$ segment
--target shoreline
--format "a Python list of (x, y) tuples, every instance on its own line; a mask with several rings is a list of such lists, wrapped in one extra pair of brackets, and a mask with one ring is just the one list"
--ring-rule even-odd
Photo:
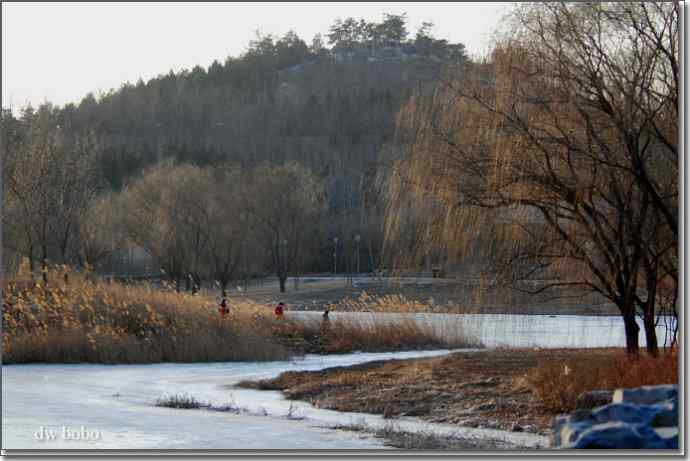
[(621, 350), (616, 348), (571, 349), (526, 349), (497, 349), (455, 352), (443, 357), (375, 361), (351, 366), (342, 366), (313, 371), (286, 372), (273, 379), (238, 382), (235, 387), (282, 392), (283, 398), (306, 402), (319, 409), (377, 414), (393, 422), (409, 416), (431, 423), (448, 424), (459, 427), (530, 433), (543, 436), (550, 436), (551, 420), (557, 413), (546, 409), (529, 384), (528, 373), (544, 361), (589, 360), (607, 360)]

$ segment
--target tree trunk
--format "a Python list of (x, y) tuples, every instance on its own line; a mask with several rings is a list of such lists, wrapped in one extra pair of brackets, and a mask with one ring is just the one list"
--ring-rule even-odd
[(192, 294), (194, 295), (200, 292), (202, 285), (202, 280), (201, 276), (197, 275), (194, 275), (193, 278), (192, 283), (193, 281), (192, 288)]
[(282, 275), (280, 275), (279, 278), (280, 288), (280, 292), (283, 293), (286, 291), (286, 281), (287, 277)]
[(47, 252), (47, 246), (46, 244), (42, 244), (41, 249), (42, 247), (42, 261), (41, 266), (42, 274), (44, 285), (48, 285), (48, 273)]
[(67, 253), (67, 242), (65, 241), (63, 242), (61, 242), (59, 246), (60, 248), (61, 255), (61, 259), (63, 264), (67, 264), (67, 262), (68, 262), (66, 257)]
[(221, 289), (221, 295), (223, 298), (227, 297), (227, 282), (223, 283), (222, 282)]
[(623, 316), (626, 340), (626, 353), (633, 355), (639, 355), (639, 331), (640, 329), (636, 321), (635, 316), (634, 309), (629, 309)]
[(368, 247), (368, 251), (370, 263), (369, 271), (372, 272), (374, 271), (376, 266), (375, 264), (373, 250), (371, 242), (369, 240)]
[(35, 288), (36, 283), (35, 282), (35, 262), (33, 256), (33, 251), (34, 247), (32, 243), (29, 247), (28, 251), (29, 267), (30, 275), (30, 279), (31, 289)]
[(28, 249), (29, 268), (32, 275), (32, 277), (35, 270), (35, 264), (33, 256), (34, 248), (33, 244), (31, 244)]
[(644, 313), (643, 322), (645, 333), (646, 344), (647, 350), (650, 354), (654, 356), (658, 356), (658, 342), (656, 333), (656, 329), (654, 312), (653, 308), (649, 308), (648, 306), (645, 306)]

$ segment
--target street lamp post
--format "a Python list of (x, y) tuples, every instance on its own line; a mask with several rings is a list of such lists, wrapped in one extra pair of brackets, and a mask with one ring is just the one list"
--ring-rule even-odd
[[(285, 280), (287, 280), (288, 267), (287, 246), (288, 242), (287, 239), (283, 239), (281, 242), (283, 249), (282, 253), (284, 262), (280, 277), (285, 277)], [(280, 283), (281, 288), (285, 289), (283, 283)], [(283, 282), (281, 281), (279, 280), (279, 282)]]
[(357, 273), (359, 276), (360, 270), (360, 258), (359, 243), (361, 238), (359, 234), (358, 233), (355, 237), (356, 247), (356, 261)]
[(288, 265), (288, 261), (287, 248), (288, 243), (287, 239), (283, 239), (282, 242), (283, 248), (284, 270), (287, 276)]
[(334, 276), (337, 275), (337, 251), (338, 237), (334, 237), (333, 242), (334, 240), (334, 254), (333, 252), (334, 260)]
[(244, 233), (246, 228), (245, 223), (247, 217), (244, 212), (240, 212), (239, 217), (241, 224), (242, 234), (240, 242), (240, 256), (243, 262), (241, 271), (244, 283), (244, 288), (245, 296), (248, 286), (248, 279), (249, 267), (247, 257), (247, 253), (245, 245)]

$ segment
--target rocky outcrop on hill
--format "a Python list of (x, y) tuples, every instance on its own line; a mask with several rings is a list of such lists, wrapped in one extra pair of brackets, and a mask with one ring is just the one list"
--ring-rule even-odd
[(647, 386), (631, 389), (618, 389), (614, 391), (594, 391), (582, 395), (578, 401), (578, 409), (569, 415), (561, 415), (555, 418), (553, 423), (552, 446), (557, 448), (572, 449), (588, 448), (593, 449), (678, 449), (679, 432), (678, 427), (678, 385), (664, 385), (662, 386)]

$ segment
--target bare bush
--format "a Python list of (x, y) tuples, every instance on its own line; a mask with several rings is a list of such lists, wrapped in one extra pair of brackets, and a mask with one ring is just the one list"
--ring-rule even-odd
[(549, 411), (556, 413), (568, 412), (574, 410), (579, 396), (586, 392), (600, 389), (632, 388), (646, 385), (677, 384), (679, 379), (677, 350), (663, 352), (658, 359), (648, 355), (632, 358), (621, 353), (602, 355), (582, 354), (569, 360), (545, 361), (527, 373), (527, 381), (536, 394), (543, 406)]

